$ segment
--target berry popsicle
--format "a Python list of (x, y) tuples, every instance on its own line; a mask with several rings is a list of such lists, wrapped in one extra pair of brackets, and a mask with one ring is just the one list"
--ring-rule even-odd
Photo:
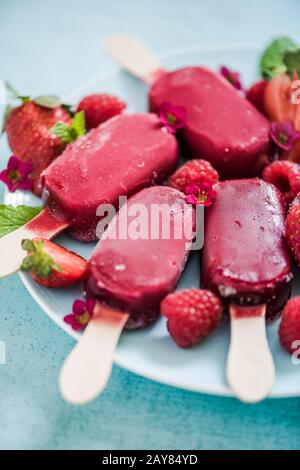
[(219, 295), (229, 309), (231, 320), (231, 344), (228, 362), (228, 380), (232, 388), (239, 397), (246, 401), (256, 401), (264, 397), (273, 383), (273, 364), (268, 348), (265, 333), (265, 315), (269, 320), (278, 314), (290, 296), (292, 277), (290, 260), (285, 238), (285, 206), (282, 196), (274, 186), (257, 178), (251, 179), (226, 181), (216, 185), (217, 196), (213, 205), (207, 209), (205, 224), (205, 240), (202, 256), (202, 285)]
[[(123, 327), (133, 329), (145, 327), (158, 318), (160, 301), (174, 289), (186, 262), (194, 233), (195, 215), (193, 206), (186, 203), (182, 193), (172, 188), (159, 186), (144, 189), (130, 198), (111, 222), (92, 255), (87, 272), (85, 284), (86, 294), (97, 298), (93, 319), (86, 328), (82, 339), (67, 359), (61, 373), (60, 385), (63, 396), (72, 403), (84, 403), (96, 397), (104, 388), (110, 375), (113, 353)], [(144, 206), (141, 212), (137, 215), (140, 205)], [(127, 220), (124, 237), (124, 220)], [(158, 207), (162, 210), (158, 218)], [(141, 238), (136, 238), (137, 232)]]
[(179, 134), (189, 155), (194, 156), (201, 156), (209, 161), (213, 165), (223, 178), (232, 178), (250, 176), (255, 176), (260, 169), (257, 165), (261, 157), (269, 153), (269, 124), (267, 119), (255, 109), (253, 105), (236, 91), (223, 77), (204, 67), (187, 67), (163, 75), (154, 82), (149, 93), (149, 107), (152, 112), (158, 112), (162, 102), (167, 101), (175, 105), (184, 106), (187, 111), (187, 117), (184, 129)]
[(204, 67), (187, 67), (171, 72), (164, 70), (159, 63), (146, 48), (137, 41), (127, 36), (110, 36), (106, 41), (106, 47), (109, 53), (118, 63), (150, 85), (149, 98), (149, 106), (151, 111), (158, 112), (162, 102), (169, 102), (177, 106), (185, 106), (187, 113), (187, 118), (184, 129), (181, 130), (179, 135), (190, 157), (195, 158), (205, 158), (217, 169), (222, 178), (233, 178), (258, 175), (262, 168), (267, 163), (267, 156), (270, 152), (269, 135), (269, 124), (267, 119), (247, 100), (238, 93), (223, 77)]
[(0, 277), (4, 277), (18, 270), (24, 256), (21, 246), (22, 239), (51, 238), (67, 228), (73, 236), (83, 241), (96, 240), (96, 226), (99, 219), (96, 215), (97, 209), (101, 203), (117, 204), (119, 196), (132, 194), (147, 186), (161, 180), (171, 172), (176, 165), (178, 157), (177, 140), (161, 126), (156, 115), (147, 113), (129, 115), (121, 115), (111, 119), (68, 146), (64, 153), (55, 160), (43, 174), (43, 195), (47, 208), (25, 226), (1, 238), (0, 243), (1, 256)]
[(141, 113), (139, 114), (123, 114), (109, 120), (69, 146), (62, 155), (51, 164), (42, 176), (44, 190), (43, 195), (50, 212), (57, 217), (70, 222), (70, 232), (73, 236), (81, 241), (91, 241), (96, 240), (96, 227), (98, 220), (96, 213), (98, 207), (103, 203), (117, 205), (119, 196), (129, 196), (145, 187), (160, 181), (171, 172), (177, 162), (178, 151), (176, 141), (165, 129), (161, 127), (158, 118), (153, 114)]

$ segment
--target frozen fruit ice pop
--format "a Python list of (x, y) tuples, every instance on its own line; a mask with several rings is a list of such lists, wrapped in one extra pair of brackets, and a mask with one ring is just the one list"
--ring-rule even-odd
[[(93, 296), (115, 308), (129, 314), (129, 319), (125, 328), (134, 329), (143, 327), (154, 321), (158, 317), (160, 302), (168, 293), (174, 289), (186, 262), (193, 235), (195, 215), (193, 206), (185, 202), (184, 195), (177, 190), (169, 187), (156, 186), (144, 189), (130, 198), (111, 222), (104, 236), (99, 242), (93, 253), (88, 266), (85, 284), (85, 288), (88, 296)], [(154, 205), (165, 205), (166, 211), (160, 219), (155, 219), (155, 215), (150, 216), (141, 227), (145, 230), (142, 238), (137, 239), (133, 236), (126, 236), (108, 237), (109, 233), (120, 233), (112, 231), (117, 227), (124, 228), (124, 213), (128, 215), (126, 228), (135, 223), (135, 216), (130, 217), (130, 213), (137, 204), (142, 204), (149, 215)], [(130, 235), (129, 228), (127, 232)]]
[(280, 312), (283, 306), (290, 296), (292, 276), (289, 254), (287, 248), (285, 236), (285, 206), (281, 194), (273, 185), (257, 178), (227, 181), (216, 184), (217, 197), (213, 205), (207, 209), (205, 220), (205, 238), (202, 256), (202, 284), (222, 297), (225, 305), (236, 304), (241, 306), (267, 304), (267, 319), (273, 317)]
[(154, 114), (142, 113), (116, 116), (68, 146), (64, 153), (51, 164), (43, 174), (43, 197), (51, 213), (56, 217), (70, 223), (70, 232), (76, 238), (83, 241), (96, 240), (96, 227), (98, 220), (96, 216), (96, 210), (101, 203), (117, 204), (119, 196), (130, 195), (147, 186), (160, 181), (172, 171), (176, 165), (178, 157), (177, 140), (161, 126), (158, 119)]
[(243, 97), (221, 76), (208, 69), (201, 67), (186, 67), (163, 75), (154, 82), (149, 93), (149, 105), (151, 111), (157, 112), (162, 102), (166, 101), (176, 105), (184, 106), (187, 111), (187, 118), (185, 128), (179, 133), (190, 158), (205, 158), (217, 169), (223, 178), (233, 178), (258, 175), (262, 165), (266, 164), (264, 156), (270, 152), (269, 139), (269, 125), (267, 119), (247, 100)]

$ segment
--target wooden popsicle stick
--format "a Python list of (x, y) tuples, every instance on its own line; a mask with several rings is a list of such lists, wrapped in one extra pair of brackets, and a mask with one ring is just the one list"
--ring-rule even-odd
[(227, 379), (228, 383), (236, 397), (245, 402), (250, 403), (254, 403), (262, 400), (268, 395), (275, 379), (275, 368), (272, 356), (269, 347), (266, 332), (266, 305), (262, 305), (251, 307), (242, 307), (235, 305), (230, 305), (231, 332), (231, 339), (227, 364)]
[(89, 402), (96, 398), (104, 389), (110, 377), (113, 361), (113, 355), (123, 329), (128, 318), (128, 314), (123, 313), (113, 309), (97, 301), (95, 306), (93, 319), (89, 323), (84, 332), (82, 337), (65, 361), (61, 370), (59, 380), (60, 391), (64, 399), (73, 404), (84, 404)]
[(113, 59), (124, 68), (132, 74), (140, 79), (149, 85), (154, 82), (159, 75), (165, 73), (164, 69), (157, 58), (141, 43), (135, 39), (127, 35), (113, 35), (106, 38), (104, 43), (106, 50)]
[(58, 221), (51, 215), (47, 209), (44, 209), (43, 211), (25, 225), (1, 238), (0, 239), (0, 278), (17, 272), (26, 254), (22, 248), (21, 243), (23, 239), (32, 239), (38, 237), (48, 239), (50, 239), (57, 235), (67, 228), (69, 224)]

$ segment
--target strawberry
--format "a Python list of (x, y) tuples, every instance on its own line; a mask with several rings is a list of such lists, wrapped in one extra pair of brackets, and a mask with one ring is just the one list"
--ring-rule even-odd
[(27, 251), (28, 255), (24, 259), (20, 269), (23, 271), (29, 271), (36, 282), (42, 286), (51, 288), (68, 287), (80, 281), (85, 273), (87, 262), (80, 256), (50, 241), (42, 239), (36, 239), (32, 240), (24, 240), (22, 243), (22, 248)]
[(201, 342), (204, 338), (218, 326), (221, 320), (223, 308), (219, 299), (211, 292), (207, 290), (195, 289), (190, 289), (176, 292), (168, 295), (161, 303), (161, 312), (168, 320), (168, 330), (178, 346), (185, 348), (189, 347)]
[(276, 161), (270, 164), (264, 169), (262, 177), (266, 181), (275, 185), (283, 195), (287, 203), (290, 203), (300, 191), (300, 165), (289, 161), (281, 161)]
[(267, 83), (265, 80), (260, 80), (252, 85), (246, 92), (246, 97), (260, 112), (264, 113), (264, 94)]
[(295, 353), (297, 349), (300, 350), (300, 297), (294, 297), (288, 301), (284, 309), (279, 329), (279, 336), (281, 344), (287, 351), (291, 354)]
[(169, 177), (168, 185), (183, 192), (185, 191), (186, 187), (192, 184), (206, 183), (210, 183), (212, 185), (216, 184), (219, 180), (219, 176), (217, 172), (208, 161), (201, 159), (195, 159), (189, 161), (179, 168), (174, 174)]
[[(36, 195), (41, 195), (41, 185), (40, 176), (42, 172), (56, 157), (62, 153), (66, 145), (61, 138), (51, 132), (51, 128), (59, 121), (70, 124), (71, 120), (70, 114), (55, 100), (49, 101), (49, 106), (46, 106), (47, 98), (45, 101), (40, 97), (34, 101), (30, 100), (26, 97), (21, 105), (9, 111), (6, 122), (5, 127), (9, 144), (12, 151), (20, 160), (27, 162), (33, 165), (33, 169), (32, 178), (34, 182), (34, 191)], [(39, 103), (46, 103), (41, 105)]]
[(118, 98), (112, 95), (106, 94), (95, 94), (84, 97), (80, 102), (77, 107), (77, 111), (84, 111), (85, 115), (86, 123), (88, 130), (96, 127), (103, 122), (116, 115), (121, 113), (126, 107), (126, 104)]
[(295, 257), (297, 263), (300, 265), (300, 205), (294, 205), (294, 202), (286, 220), (286, 234), (289, 246)]
[(295, 76), (293, 80), (287, 75), (280, 75), (275, 77), (267, 83), (264, 93), (264, 111), (270, 120), (279, 122), (292, 121), (296, 131), (300, 131), (300, 103), (298, 104), (293, 103), (291, 97), (293, 90), (292, 85), (292, 81), (298, 77)]

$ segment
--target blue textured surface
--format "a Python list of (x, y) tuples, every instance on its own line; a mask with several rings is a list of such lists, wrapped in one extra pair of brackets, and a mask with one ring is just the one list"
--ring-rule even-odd
[[(57, 377), (62, 361), (73, 345), (73, 341), (50, 321), (30, 297), (18, 277), (14, 276), (0, 282), (0, 339), (5, 341), (7, 346), (7, 364), (0, 366), (0, 421), (0, 448), (39, 449), (143, 449), (147, 448), (176, 449), (300, 449), (300, 399), (270, 400), (254, 406), (244, 405), (233, 399), (208, 396), (182, 391), (148, 381), (115, 367), (108, 389), (100, 398), (88, 406), (75, 408), (64, 403), (58, 394)], [(144, 0), (112, 1), (94, 0), (55, 0), (49, 1), (29, 0), (0, 0), (0, 76), (8, 79), (24, 93), (55, 92), (62, 95), (102, 72), (110, 70), (114, 67), (101, 51), (101, 40), (109, 33), (126, 32), (138, 37), (156, 52), (195, 44), (252, 42), (263, 45), (275, 34), (287, 34), (300, 41), (299, 21), (300, 15), (300, 2), (296, 0), (234, 1), (165, 0), (160, 2)]]

